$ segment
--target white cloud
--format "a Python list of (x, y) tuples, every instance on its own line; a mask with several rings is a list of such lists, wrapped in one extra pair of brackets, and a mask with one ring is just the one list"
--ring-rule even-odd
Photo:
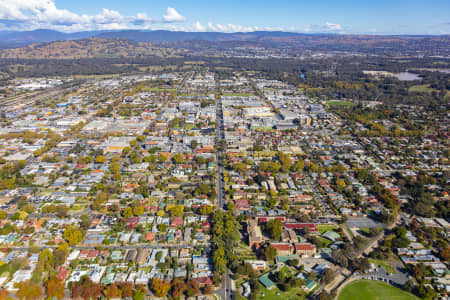
[(343, 27), (341, 24), (337, 24), (329, 22), (325, 22), (325, 24), (321, 25), (314, 24), (310, 25), (303, 29), (304, 32), (311, 33), (343, 33)]
[(180, 14), (172, 7), (168, 7), (166, 13), (167, 14), (163, 16), (164, 21), (169, 22), (182, 22), (186, 21), (186, 18)]
[(149, 17), (148, 16), (146, 13), (137, 13), (136, 16), (130, 18), (131, 23), (135, 26), (140, 26), (138, 27), (147, 26), (155, 22), (157, 22), (157, 21)]
[(199, 21), (198, 21), (194, 23), (193, 26), (193, 30), (196, 31), (202, 32), (206, 31), (206, 27), (202, 25)]
[(103, 8), (101, 13), (94, 16), (93, 21), (94, 23), (99, 24), (104, 24), (121, 23), (121, 22), (123, 18), (120, 14), (120, 13), (116, 11)]
[[(289, 28), (275, 28), (267, 27), (259, 28), (255, 26), (245, 26), (234, 24), (224, 24), (208, 22), (207, 24), (202, 24), (198, 21), (193, 23), (186, 23), (187, 19), (183, 16), (173, 7), (168, 7), (165, 13), (162, 17), (153, 19), (144, 12), (140, 12), (133, 16), (123, 16), (117, 11), (106, 8), (103, 8), (98, 14), (78, 14), (65, 9), (58, 8), (55, 3), (56, 0), (0, 0), (0, 30), (4, 29), (9, 30), (31, 30), (39, 28), (46, 28), (69, 32), (88, 30), (102, 30), (107, 29), (111, 30), (128, 29), (156, 29), (192, 31), (203, 32), (207, 31), (224, 32), (252, 32), (258, 30), (266, 30), (270, 31), (275, 30), (302, 31)], [(324, 25), (310, 25), (303, 31), (310, 32), (343, 32), (343, 27), (339, 24), (335, 24), (327, 21)]]
[(332, 31), (341, 30), (342, 28), (343, 27), (339, 24), (335, 24), (328, 22), (326, 22), (326, 25), (328, 29)]
[(84, 15), (78, 15), (65, 9), (60, 9), (56, 8), (55, 3), (51, 0), (2, 0), (0, 3), (0, 20), (11, 20), (36, 23), (73, 24), (86, 22), (89, 17)]
[(169, 23), (186, 21), (186, 18), (178, 13), (174, 8), (168, 7), (165, 15), (157, 19), (150, 18), (145, 12), (140, 12), (133, 16), (123, 16), (117, 11), (106, 8), (104, 8), (97, 14), (88, 15), (86, 14), (78, 14), (65, 9), (56, 8), (55, 0), (0, 0), (0, 29), (13, 30), (30, 30), (42, 28), (54, 29), (69, 32), (87, 30), (97, 30), (108, 29), (112, 30), (127, 29), (149, 29), (170, 27)]
[(226, 25), (218, 24), (213, 24), (212, 22), (208, 22), (207, 26), (207, 30), (209, 31), (216, 32), (229, 32), (227, 33), (234, 32), (252, 32), (258, 30), (258, 27), (244, 26), (232, 24), (224, 24)]

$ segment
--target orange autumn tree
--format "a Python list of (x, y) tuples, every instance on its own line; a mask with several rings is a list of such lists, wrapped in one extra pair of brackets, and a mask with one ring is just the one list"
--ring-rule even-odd
[(40, 299), (42, 295), (42, 291), (39, 285), (36, 284), (30, 281), (23, 281), (25, 282), (16, 283), (14, 286), (19, 289), (18, 290), (16, 295), (19, 299), (30, 300)]
[(52, 277), (47, 281), (45, 285), (47, 297), (60, 299), (64, 298), (64, 282), (54, 277)]
[(154, 294), (158, 297), (162, 297), (166, 295), (169, 290), (171, 286), (170, 283), (169, 283), (158, 278), (156, 278), (152, 280), (152, 283), (151, 288)]

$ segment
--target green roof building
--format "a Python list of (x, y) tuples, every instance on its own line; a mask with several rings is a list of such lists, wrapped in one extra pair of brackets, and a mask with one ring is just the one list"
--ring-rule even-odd
[(333, 231), (326, 231), (326, 232), (322, 234), (322, 238), (323, 237), (333, 242), (334, 242), (341, 237), (340, 236), (338, 233), (337, 233)]
[(274, 288), (276, 284), (268, 277), (269, 273), (266, 273), (258, 278), (258, 281), (265, 287), (270, 290), (270, 289)]
[(173, 231), (170, 231), (167, 235), (167, 241), (169, 242), (173, 242), (174, 240), (174, 238), (175, 236)]
[(317, 283), (316, 281), (308, 279), (306, 279), (305, 282), (305, 290), (309, 292), (310, 291), (316, 287)]

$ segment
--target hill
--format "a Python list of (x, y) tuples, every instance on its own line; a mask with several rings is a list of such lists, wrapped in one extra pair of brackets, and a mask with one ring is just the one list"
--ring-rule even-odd
[(137, 42), (128, 40), (95, 38), (68, 41), (60, 41), (48, 43), (44, 43), (32, 44), (25, 47), (10, 49), (6, 49), (0, 52), (0, 58), (13, 59), (69, 59), (92, 58), (115, 58), (119, 57), (123, 58), (156, 55), (163, 55), (167, 56), (174, 55), (179, 51), (172, 49), (167, 49), (159, 47), (155, 47), (147, 43)]

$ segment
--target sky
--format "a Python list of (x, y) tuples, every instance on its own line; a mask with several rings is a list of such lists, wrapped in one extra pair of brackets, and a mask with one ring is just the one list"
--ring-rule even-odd
[(334, 0), (208, 0), (175, 0), (171, 1), (161, 0), (0, 0), (0, 30), (16, 30), (53, 29), (66, 32), (93, 30), (108, 30), (131, 29), (154, 30), (160, 29), (184, 31), (247, 32), (262, 30), (275, 30), (308, 33), (369, 34), (450, 34), (450, 0)]

